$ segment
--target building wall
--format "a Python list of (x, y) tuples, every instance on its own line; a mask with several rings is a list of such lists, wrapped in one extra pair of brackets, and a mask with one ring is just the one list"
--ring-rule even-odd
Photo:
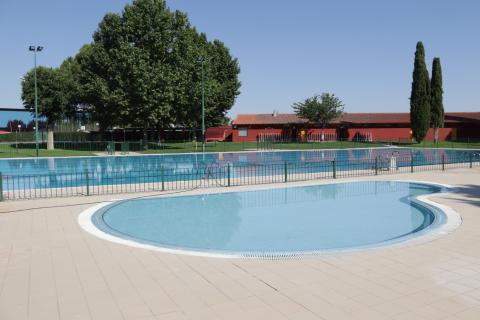
[[(349, 136), (349, 140), (354, 140), (357, 135), (365, 135), (370, 134), (373, 141), (397, 141), (399, 140), (404, 141), (408, 141), (412, 139), (411, 134), (411, 128), (348, 128)], [(439, 140), (442, 141), (450, 139), (454, 133), (455, 129), (451, 128), (439, 128)], [(425, 139), (425, 140), (429, 141), (433, 141), (434, 137), (434, 130), (430, 128)]]
[[(371, 127), (364, 127), (360, 128), (347, 128), (345, 133), (347, 139), (350, 141), (357, 139), (370, 139), (373, 141), (407, 141), (411, 140), (411, 129), (407, 127), (400, 128), (390, 127), (379, 128)], [(232, 133), (232, 141), (239, 142), (256, 141), (259, 134), (271, 134), (284, 135), (290, 137), (296, 131), (298, 136), (303, 129), (309, 134), (321, 134), (322, 130), (318, 128), (307, 129), (299, 127), (295, 130), (285, 127), (242, 126), (234, 126)], [(475, 137), (480, 138), (480, 130), (471, 128), (464, 128), (462, 127), (458, 129), (452, 128), (439, 128), (439, 140), (459, 139), (469, 137)], [(332, 135), (339, 134), (339, 130), (335, 128), (328, 128), (323, 131), (325, 135)], [(434, 136), (433, 128), (427, 132), (426, 140), (433, 140)], [(239, 136), (240, 128), (247, 128), (247, 136)]]
[[(232, 142), (239, 142), (256, 141), (258, 135), (263, 134), (288, 134), (289, 132), (288, 128), (285, 129), (283, 128), (264, 127), (260, 126), (234, 126), (232, 132)], [(241, 128), (247, 128), (247, 136), (240, 136)]]

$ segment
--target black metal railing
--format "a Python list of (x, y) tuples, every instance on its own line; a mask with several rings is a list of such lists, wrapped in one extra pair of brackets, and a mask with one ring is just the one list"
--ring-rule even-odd
[(456, 168), (471, 168), (480, 166), (480, 153), (465, 153), (452, 156), (424, 156), (420, 157), (410, 156), (383, 158), (378, 157), (365, 159), (349, 160), (327, 160), (308, 162), (240, 163), (231, 163), (223, 162), (206, 164), (196, 168), (189, 169), (160, 167), (156, 170), (127, 170), (68, 172), (63, 173), (31, 174), (0, 175), (0, 194), (1, 200), (30, 199), (113, 194), (123, 193), (158, 192), (214, 187), (226, 187), (278, 183), (324, 179), (329, 179), (402, 173), (407, 173), (434, 170), (446, 170)]

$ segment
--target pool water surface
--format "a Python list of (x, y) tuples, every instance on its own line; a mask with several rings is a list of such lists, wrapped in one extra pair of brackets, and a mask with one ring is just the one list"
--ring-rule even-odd
[(215, 253), (245, 256), (269, 256), (307, 254), (326, 251), (371, 247), (403, 241), (424, 233), (445, 223), (447, 218), (442, 211), (416, 199), (417, 197), (442, 192), (442, 187), (426, 184), (390, 181), (365, 181), (359, 182), (327, 184), (308, 186), (219, 193), (188, 196), (157, 197), (115, 202), (100, 209), (92, 217), (93, 224), (103, 232), (118, 238), (159, 247), (197, 252)]
[(463, 163), (473, 160), (478, 161), (478, 151), (472, 150), (381, 148), (372, 148), (368, 149), (352, 149), (330, 150), (218, 153), (162, 155), (87, 157), (10, 159), (0, 160), (0, 172), (3, 177), (3, 190), (39, 189), (91, 186), (156, 183), (163, 181), (169, 182), (184, 181), (201, 181), (205, 176), (213, 179), (226, 178), (228, 165), (231, 169), (231, 178), (242, 178), (268, 176), (283, 174), (283, 165), (289, 165), (291, 174), (317, 173), (328, 172), (332, 170), (331, 160), (336, 160), (336, 170), (372, 170), (375, 158), (379, 160), (377, 164), (380, 168), (387, 168), (391, 165), (390, 158), (395, 157), (395, 166), (402, 167), (433, 165), (443, 163)]

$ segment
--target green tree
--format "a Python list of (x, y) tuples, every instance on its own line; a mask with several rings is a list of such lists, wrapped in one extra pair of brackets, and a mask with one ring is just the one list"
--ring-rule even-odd
[(294, 103), (292, 107), (298, 117), (305, 119), (312, 123), (320, 125), (322, 129), (322, 141), (324, 138), (323, 130), (334, 120), (340, 117), (343, 113), (343, 109), (344, 105), (340, 99), (333, 94), (325, 93), (321, 95), (316, 95), (301, 102)]
[(422, 42), (418, 42), (416, 47), (411, 94), (410, 101), (410, 115), (411, 127), (414, 139), (418, 142), (422, 142), (426, 135), (430, 126), (430, 81), (427, 68), (425, 62), (425, 52)]
[(201, 113), (201, 57), (205, 60), (206, 125), (214, 125), (222, 121), (223, 117), (232, 106), (239, 91), (240, 83), (238, 79), (239, 69), (237, 60), (231, 56), (227, 48), (218, 40), (209, 43), (205, 34), (200, 34), (191, 26), (185, 13), (179, 11), (171, 12), (163, 0), (135, 0), (132, 4), (126, 6), (121, 14), (106, 14), (93, 36), (93, 43), (83, 47), (76, 57), (81, 69), (79, 79), (82, 86), (83, 101), (92, 107), (91, 114), (104, 129), (113, 125), (136, 126), (147, 128), (167, 128), (173, 126), (198, 127)]
[[(60, 68), (49, 68), (41, 66), (37, 68), (38, 107), (39, 115), (46, 118), (47, 126), (47, 150), (54, 150), (54, 133), (55, 123), (63, 119), (74, 112), (75, 108), (75, 104), (71, 98), (76, 95), (73, 91), (73, 83), (71, 76), (66, 67)], [(22, 84), (22, 99), (25, 108), (33, 113), (35, 112), (34, 77), (34, 70), (32, 69), (23, 77)]]
[(431, 82), (431, 125), (434, 130), (434, 140), (436, 144), (438, 141), (438, 132), (440, 127), (443, 127), (444, 123), (444, 116), (443, 95), (442, 72), (441, 67), (440, 58), (437, 57), (433, 59), (432, 73)]

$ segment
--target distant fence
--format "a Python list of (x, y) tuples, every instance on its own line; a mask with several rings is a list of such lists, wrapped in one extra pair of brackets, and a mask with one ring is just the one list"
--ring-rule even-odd
[(455, 156), (424, 156), (420, 157), (408, 156), (385, 158), (378, 157), (369, 159), (332, 161), (265, 163), (246, 163), (246, 164), (219, 162), (202, 165), (194, 169), (182, 169), (160, 168), (156, 170), (131, 171), (121, 170), (115, 171), (115, 167), (109, 172), (86, 171), (80, 172), (37, 174), (0, 175), (0, 189), (1, 200), (28, 199), (99, 195), (123, 193), (152, 192), (159, 192), (214, 187), (227, 187), (325, 179), (366, 176), (434, 170), (445, 170), (455, 168), (471, 168), (480, 166), (480, 153), (466, 153)]
[[(132, 152), (142, 152), (150, 150), (181, 151), (188, 152), (201, 151), (201, 142), (189, 141), (134, 141), (136, 142), (129, 141), (122, 142), (112, 141), (60, 141), (54, 141), (54, 149), (70, 151), (80, 151), (94, 153), (106, 153), (121, 152), (125, 153)], [(31, 141), (23, 142), (0, 142), (0, 152), (6, 157), (31, 156), (35, 156), (36, 143)], [(47, 147), (47, 141), (39, 141), (39, 149), (46, 151)], [(226, 142), (211, 142), (207, 145), (223, 145), (227, 148)]]
[[(471, 139), (451, 141), (443, 141), (438, 144), (431, 142), (425, 142), (421, 144), (414, 144), (410, 142), (398, 140), (380, 141), (367, 141), (362, 139), (351, 141), (340, 140), (330, 141), (325, 140), (320, 142), (307, 140), (293, 142), (289, 140), (285, 140), (280, 136), (271, 137), (265, 136), (263, 140), (251, 141), (229, 142), (222, 141), (206, 142), (206, 151), (217, 152), (264, 150), (305, 150), (309, 149), (314, 150), (333, 148), (369, 147), (387, 145), (395, 145), (409, 147), (455, 148), (474, 149), (480, 149), (480, 140)], [(96, 153), (108, 154), (116, 152), (125, 154), (130, 152), (147, 153), (185, 153), (202, 151), (202, 142), (193, 140), (134, 141), (83, 141), (55, 140), (54, 145), (55, 149), (60, 152), (53, 153), (47, 150), (47, 144), (44, 140), (39, 142), (40, 156), (53, 156), (92, 155)], [(36, 157), (36, 145), (34, 141), (12, 141), (10, 142), (0, 142), (0, 158)]]
[[(290, 134), (278, 133), (258, 133), (256, 140), (259, 142), (274, 142), (279, 143), (302, 142), (319, 142), (334, 141), (338, 141), (343, 140), (335, 133), (326, 132), (324, 133), (317, 133), (309, 132), (302, 135), (301, 132), (295, 136), (291, 136)], [(355, 141), (370, 141), (372, 140), (362, 139), (356, 137)]]

